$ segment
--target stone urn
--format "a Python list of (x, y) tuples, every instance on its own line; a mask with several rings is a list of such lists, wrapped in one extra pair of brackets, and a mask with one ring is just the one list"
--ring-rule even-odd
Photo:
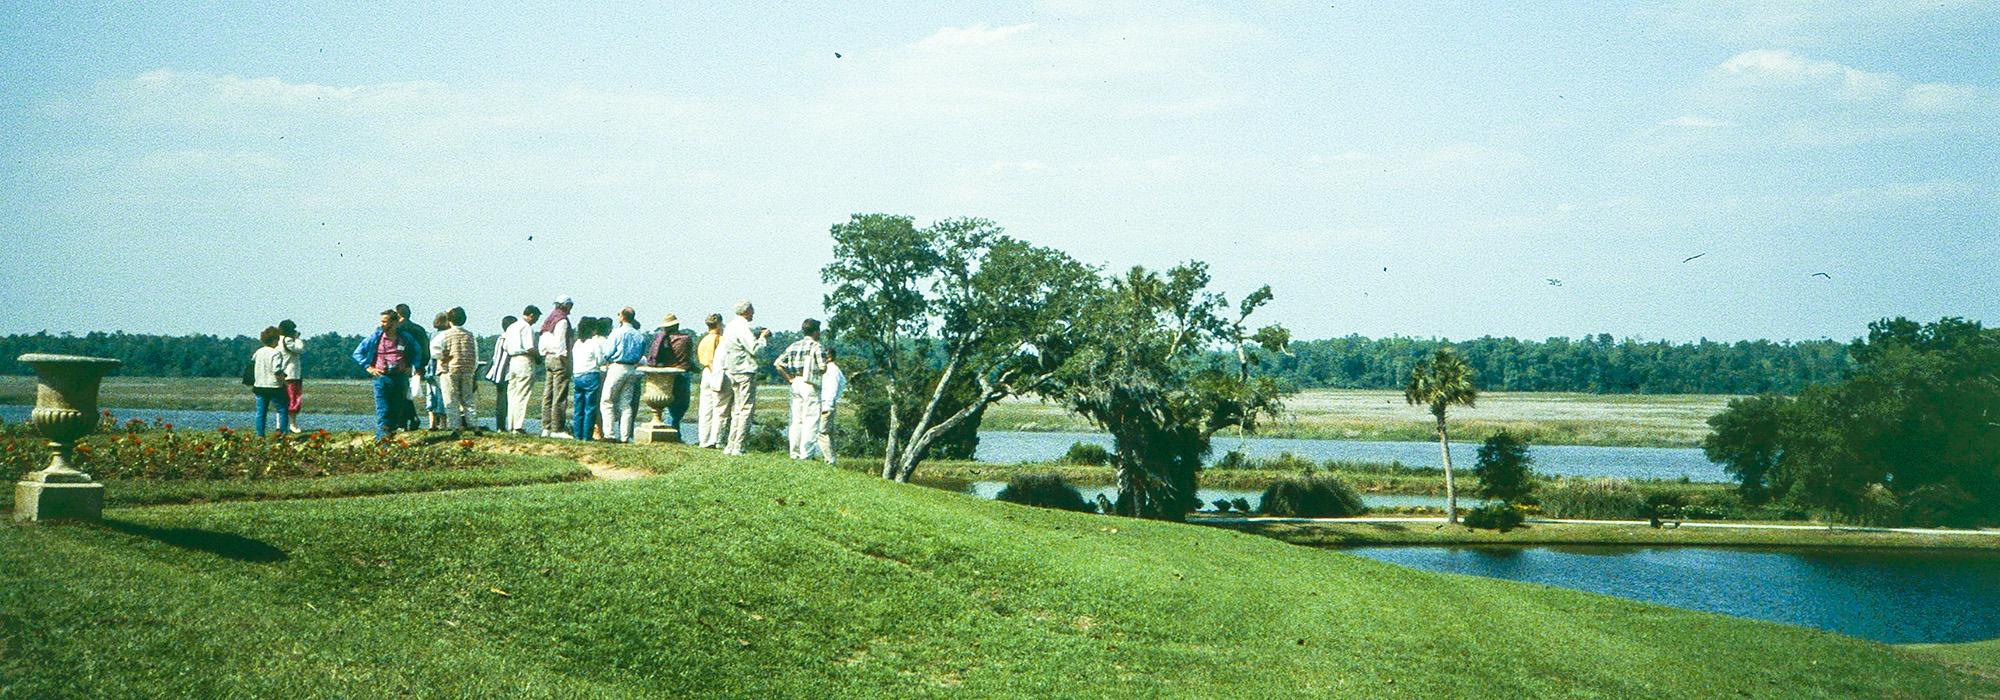
[(14, 520), (21, 521), (61, 519), (99, 519), (102, 510), (103, 486), (71, 465), (77, 440), (95, 431), (99, 424), (98, 398), (102, 376), (123, 364), (115, 359), (32, 353), (20, 356), (17, 360), (34, 368), (38, 377), (37, 399), (29, 420), (47, 441), (52, 454), (48, 468), (25, 475), (16, 485)]
[(686, 376), (687, 370), (675, 367), (642, 367), (637, 369), (642, 378), (642, 389), (641, 402), (653, 415), (650, 421), (635, 428), (633, 441), (637, 443), (678, 443), (682, 441), (677, 428), (670, 422), (666, 414), (668, 406), (678, 400), (686, 400), (680, 394), (686, 390), (684, 383), (678, 380)]

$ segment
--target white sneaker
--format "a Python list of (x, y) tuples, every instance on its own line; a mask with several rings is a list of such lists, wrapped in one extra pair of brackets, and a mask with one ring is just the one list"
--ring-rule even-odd
[(558, 432), (554, 433), (550, 433), (545, 436), (556, 439), (573, 440), (573, 436), (565, 432)]

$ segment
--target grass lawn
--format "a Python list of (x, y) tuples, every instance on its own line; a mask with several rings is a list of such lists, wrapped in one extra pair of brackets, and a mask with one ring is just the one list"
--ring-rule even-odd
[(1919, 653), (1822, 632), (1509, 582), (1427, 573), (1227, 530), (1054, 512), (993, 502), (772, 457), (723, 458), (711, 451), (668, 447), (609, 447), (588, 457), (662, 474), (654, 478), (354, 498), (111, 509), (105, 526), (0, 526), (0, 696), (549, 697), (994, 695), (1184, 697), (1962, 697), (2000, 693), (1994, 680)]
[[(1476, 442), (1503, 427), (1540, 444), (1676, 447), (1693, 447), (1708, 433), (1707, 418), (1721, 411), (1731, 397), (1719, 395), (1610, 395), (1494, 392), (1481, 395), (1477, 407), (1452, 411), (1454, 439)], [(1300, 392), (1287, 402), (1288, 415), (1258, 433), (1265, 437), (1422, 441), (1435, 440), (1431, 419), (1423, 409), (1406, 405), (1399, 391), (1314, 389)], [(105, 378), (100, 401), (108, 408), (250, 411), (253, 403), (247, 390), (233, 378), (156, 378), (113, 376)], [(1098, 429), (1059, 406), (1030, 399), (1003, 400), (988, 411), (982, 425), (987, 430), (1063, 431), (1092, 432)], [(317, 380), (307, 376), (305, 414), (367, 414), (373, 411), (371, 385), (362, 380)], [(35, 393), (33, 377), (0, 376), (0, 404), (31, 405)], [(758, 408), (784, 414), (787, 399), (782, 387), (766, 386), (759, 394)], [(493, 416), (494, 387), (481, 381), (478, 394), (479, 416)], [(539, 382), (531, 413), (539, 417)], [(841, 415), (851, 421), (851, 411)]]
[(1937, 535), (1847, 530), (1780, 530), (1688, 527), (1655, 529), (1645, 525), (1534, 524), (1505, 533), (1459, 527), (1440, 527), (1430, 523), (1255, 523), (1222, 527), (1264, 535), (1295, 544), (1311, 546), (1509, 544), (1534, 545), (1611, 545), (1634, 546), (1682, 545), (1766, 547), (1807, 547), (2000, 549), (2000, 537), (1943, 534)]
[(106, 505), (110, 507), (227, 501), (323, 498), (573, 481), (590, 478), (589, 469), (573, 461), (543, 457), (500, 456), (500, 463), (489, 467), (457, 469), (394, 471), (313, 477), (209, 480), (106, 480)]

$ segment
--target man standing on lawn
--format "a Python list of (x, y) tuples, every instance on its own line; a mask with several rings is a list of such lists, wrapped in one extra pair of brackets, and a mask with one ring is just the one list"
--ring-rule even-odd
[(567, 439), (570, 437), (564, 427), (572, 417), (570, 410), (572, 383), (571, 350), (574, 343), (573, 326), (567, 317), (574, 306), (571, 296), (564, 295), (555, 298), (554, 307), (540, 326), (538, 344), (546, 374), (544, 388), (541, 432), (543, 436)]
[(719, 447), (723, 434), (722, 429), (728, 410), (723, 403), (723, 392), (726, 380), (722, 371), (715, 363), (722, 336), (723, 321), (720, 314), (711, 313), (705, 318), (706, 331), (697, 345), (697, 357), (702, 375), (699, 389), (700, 395), (698, 413), (698, 447), (713, 449)]
[(537, 324), (542, 316), (538, 307), (531, 305), (525, 308), (520, 319), (504, 331), (506, 349), (508, 406), (507, 431), (523, 434), (535, 375), (539, 372), (536, 366), (537, 352)]
[(827, 464), (831, 465), (835, 463), (835, 454), (830, 437), (835, 409), (846, 385), (844, 370), (838, 364), (835, 350), (829, 344), (826, 348), (827, 363), (821, 384), (820, 403), (820, 415), (817, 427), (816, 446)]
[[(429, 333), (423, 329), (422, 325), (412, 322), (411, 307), (407, 303), (395, 305), (395, 311), (400, 317), (399, 330), (414, 337), (418, 343), (415, 347), (405, 350), (410, 353), (411, 367), (419, 371), (430, 365), (429, 348)], [(405, 424), (404, 429), (415, 430), (419, 427), (417, 407), (414, 398), (409, 391), (405, 391), (401, 401)]]
[(455, 308), (447, 312), (448, 328), (439, 335), (436, 343), (441, 347), (437, 359), (439, 370), (439, 384), (445, 415), (445, 427), (454, 431), (460, 431), (476, 425), (475, 374), (478, 364), (477, 339), (463, 328), (467, 316), (462, 308)]
[(486, 375), (486, 379), (496, 385), (496, 408), (494, 416), (494, 431), (501, 432), (508, 430), (507, 423), (509, 418), (507, 377), (509, 372), (508, 361), (509, 355), (506, 331), (518, 320), (516, 316), (508, 315), (503, 317), (499, 327), (502, 332), (497, 336)]
[(632, 441), (637, 406), (636, 397), (632, 391), (638, 378), (637, 368), (645, 355), (649, 337), (638, 328), (635, 309), (626, 306), (619, 313), (616, 327), (606, 339), (607, 367), (604, 382), (605, 392), (600, 401), (604, 433), (607, 439), (618, 442)]
[(766, 345), (771, 334), (769, 329), (755, 330), (750, 324), (754, 317), (754, 307), (749, 300), (740, 300), (734, 306), (734, 313), (724, 330), (717, 355), (717, 364), (724, 373), (724, 400), (730, 408), (730, 425), (724, 455), (741, 455), (754, 408), (755, 375), (760, 364), (758, 357)]
[(378, 328), (355, 349), (351, 357), (374, 378), (374, 397), (378, 422), (377, 439), (384, 440), (407, 424), (412, 416), (403, 412), (409, 403), (409, 382), (417, 354), (423, 346), (414, 336), (402, 330), (403, 318), (393, 309), (380, 312)]
[(794, 459), (810, 459), (817, 447), (818, 427), (820, 416), (820, 390), (825, 368), (826, 350), (819, 340), (820, 321), (808, 318), (802, 323), (801, 330), (803, 337), (788, 346), (773, 364), (779, 376), (790, 388), (789, 456)]
[(670, 425), (678, 432), (689, 403), (689, 373), (693, 370), (692, 345), (690, 337), (682, 331), (676, 314), (668, 313), (656, 330), (645, 356), (645, 364), (650, 366), (677, 368), (683, 371), (673, 377), (672, 394), (667, 410)]

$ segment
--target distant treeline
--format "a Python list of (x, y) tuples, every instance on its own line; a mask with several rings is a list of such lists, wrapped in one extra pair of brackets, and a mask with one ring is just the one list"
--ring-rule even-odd
[[(1373, 339), (1356, 336), (1293, 342), (1292, 354), (1265, 372), (1301, 388), (1401, 388), (1412, 366), (1442, 345), (1452, 346), (1476, 369), (1480, 388), (1489, 391), (1551, 391), (1605, 393), (1795, 394), (1806, 386), (1843, 379), (1851, 364), (1846, 343), (1829, 340), (1792, 342), (1742, 341), (1731, 343), (1620, 340), (1602, 334), (1578, 339), (1552, 338), (1540, 341), (1485, 337), (1460, 342), (1396, 337)], [(30, 351), (115, 357), (125, 361), (121, 376), (235, 377), (258, 344), (251, 336), (171, 336), (96, 332), (83, 335), (0, 335), (0, 373), (22, 375), (33, 370), (10, 359)], [(365, 374), (346, 357), (362, 338), (331, 333), (307, 338), (307, 378), (365, 378)], [(773, 355), (797, 335), (780, 331), (765, 354)], [(492, 336), (480, 339), (482, 355), (492, 347)]]
[(1795, 393), (1809, 385), (1836, 381), (1844, 376), (1850, 365), (1847, 343), (1829, 340), (1793, 342), (1754, 341), (1677, 343), (1664, 341), (1617, 340), (1602, 334), (1578, 339), (1552, 338), (1541, 341), (1486, 337), (1456, 342), (1396, 337), (1373, 339), (1358, 336), (1294, 342), (1290, 357), (1284, 357), (1268, 372), (1299, 387), (1364, 388), (1400, 388), (1408, 378), (1410, 369), (1441, 346), (1451, 346), (1475, 369), (1478, 386), (1485, 391), (1540, 391), (1661, 394), (1666, 393), (1719, 394)]

